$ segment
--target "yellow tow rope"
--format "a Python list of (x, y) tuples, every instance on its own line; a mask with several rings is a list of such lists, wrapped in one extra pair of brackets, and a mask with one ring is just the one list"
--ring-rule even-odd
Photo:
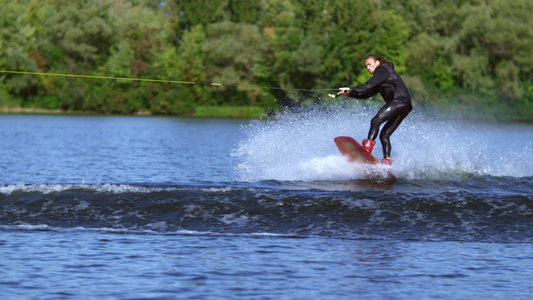
[[(163, 83), (186, 84), (190, 84), (192, 85), (197, 84), (201, 85), (222, 86), (247, 87), (245, 88), (258, 88), (273, 89), (286, 90), (301, 91), (310, 92), (325, 91), (338, 90), (336, 89), (310, 89), (288, 88), (277, 87), (261, 86), (254, 86), (237, 85), (217, 83), (205, 83), (193, 81), (165, 80), (139, 78), (117, 77), (108, 76), (88, 75), (71, 74), (51, 73), (20, 71), (0, 70), (0, 73), (15, 74), (35, 75), (48, 76), (71, 77), (82, 78), (99, 79), (116, 80), (133, 81), (156, 82)], [(335, 97), (335, 94), (327, 94), (331, 97)], [(339, 88), (339, 90), (344, 90), (350, 88)]]

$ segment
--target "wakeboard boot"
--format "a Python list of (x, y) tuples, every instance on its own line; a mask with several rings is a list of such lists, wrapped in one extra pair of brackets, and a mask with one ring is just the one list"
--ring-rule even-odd
[(383, 164), (390, 166), (392, 165), (392, 161), (390, 157), (386, 157), (382, 159), (381, 162)]
[(367, 139), (365, 139), (362, 141), (362, 145), (365, 150), (370, 154), (372, 153), (373, 148), (376, 143), (375, 141)]

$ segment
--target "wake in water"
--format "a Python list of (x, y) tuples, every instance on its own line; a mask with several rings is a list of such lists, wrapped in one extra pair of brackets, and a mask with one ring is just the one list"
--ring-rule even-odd
[[(367, 178), (368, 166), (363, 167), (348, 163), (341, 155), (332, 140), (337, 136), (351, 136), (360, 141), (367, 137), (370, 121), (380, 107), (359, 101), (356, 105), (334, 107), (330, 109), (309, 109), (285, 114), (278, 117), (255, 121), (243, 128), (246, 137), (232, 153), (237, 162), (237, 171), (242, 181), (278, 180), (286, 181), (347, 180)], [(521, 126), (476, 124), (435, 117), (421, 111), (417, 111), (416, 107), (391, 137), (393, 165), (392, 170), (399, 178), (416, 179), (437, 179), (470, 176), (501, 176), (524, 177), (533, 175), (533, 164), (528, 158), (533, 157), (532, 131), (521, 132)], [(382, 156), (381, 144), (378, 139), (373, 155), (380, 160)], [(386, 172), (387, 166), (378, 166), (378, 171)]]
[(326, 191), (264, 188), (254, 185), (239, 187), (159, 186), (142, 186), (101, 184), (89, 185), (18, 185), (0, 186), (0, 230), (95, 230), (104, 232), (221, 235), (266, 235), (303, 237), (326, 236), (356, 239), (448, 240), (499, 242), (531, 242), (533, 237), (530, 227), (533, 210), (533, 204), (530, 191), (501, 193), (495, 192), (489, 193), (483, 190), (434, 192), (395, 192), (372, 190), (330, 192)]

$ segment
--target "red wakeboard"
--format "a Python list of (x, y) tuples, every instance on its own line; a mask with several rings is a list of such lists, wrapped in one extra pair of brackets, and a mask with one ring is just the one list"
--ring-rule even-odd
[(342, 155), (346, 157), (350, 162), (354, 162), (375, 164), (379, 164), (379, 161), (364, 149), (362, 145), (357, 142), (356, 140), (351, 137), (345, 136), (339, 136), (334, 139), (335, 142)]
[[(342, 155), (346, 157), (349, 162), (353, 162), (371, 164), (375, 164), (377, 165), (381, 163), (373, 156), (365, 150), (361, 144), (351, 137), (345, 136), (339, 136), (334, 139), (335, 142)], [(396, 176), (390, 171), (387, 172), (389, 179), (396, 179)]]

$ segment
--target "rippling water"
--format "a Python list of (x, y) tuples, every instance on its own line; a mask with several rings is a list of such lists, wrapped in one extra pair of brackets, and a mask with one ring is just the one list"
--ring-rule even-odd
[[(332, 138), (343, 134), (364, 139), (374, 108), (361, 107), (330, 112), (308, 111), (265, 120), (245, 121), (139, 117), (54, 116), (0, 115), (0, 243), (2, 247), (0, 296), (23, 299), (94, 298), (147, 298), (151, 299), (186, 298), (296, 299), (389, 298), (527, 298), (532, 292), (533, 258), (531, 254), (533, 210), (533, 130), (532, 126), (458, 123), (414, 112), (392, 137), (394, 166), (370, 169), (347, 163), (336, 148)], [(392, 170), (399, 178), (397, 182), (368, 178)], [(376, 146), (375, 157), (382, 155)]]

